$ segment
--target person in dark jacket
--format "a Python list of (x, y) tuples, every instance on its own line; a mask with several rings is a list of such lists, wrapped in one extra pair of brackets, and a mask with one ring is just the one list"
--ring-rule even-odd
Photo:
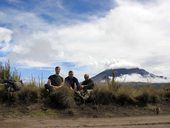
[(58, 65), (55, 69), (55, 74), (50, 76), (49, 76), (47, 84), (45, 84), (45, 89), (49, 89), (47, 90), (51, 91), (61, 88), (63, 85), (63, 76), (62, 78), (59, 74), (61, 69)]
[(65, 84), (71, 88), (72, 90), (77, 91), (79, 90), (79, 85), (80, 87), (78, 79), (75, 77), (74, 76), (74, 72), (73, 71), (69, 71), (68, 73), (68, 77), (65, 78)]
[(83, 89), (85, 91), (89, 89), (93, 89), (94, 87), (94, 83), (92, 79), (91, 80), (88, 74), (85, 74), (84, 77), (85, 80), (81, 83), (81, 89)]

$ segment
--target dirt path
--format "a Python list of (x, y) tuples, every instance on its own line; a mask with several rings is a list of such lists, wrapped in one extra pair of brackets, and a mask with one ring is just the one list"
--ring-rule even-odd
[(75, 128), (80, 128), (78, 127), (85, 128), (92, 128), (90, 127), (97, 128), (141, 128), (170, 128), (170, 115), (166, 116), (161, 116), (152, 116), (132, 117), (127, 117), (107, 118), (70, 118), (64, 119), (58, 118), (54, 119), (44, 118), (40, 119), (28, 117), (22, 118), (14, 118), (16, 119), (10, 118), (4, 119), (0, 119), (0, 128), (44, 128), (70, 128), (68, 127)]

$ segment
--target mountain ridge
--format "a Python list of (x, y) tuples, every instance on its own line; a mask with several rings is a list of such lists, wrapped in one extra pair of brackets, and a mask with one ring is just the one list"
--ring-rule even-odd
[(113, 76), (113, 71), (114, 73), (115, 78), (117, 77), (121, 77), (126, 75), (130, 75), (128, 76), (135, 74), (139, 75), (143, 78), (147, 78), (146, 79), (150, 78), (154, 79), (158, 78), (164, 80), (165, 80), (168, 78), (161, 75), (156, 75), (145, 70), (146, 69), (138, 68), (117, 68), (115, 69), (107, 69), (101, 72), (95, 76), (94, 76), (91, 78), (95, 81), (99, 81), (106, 80)]

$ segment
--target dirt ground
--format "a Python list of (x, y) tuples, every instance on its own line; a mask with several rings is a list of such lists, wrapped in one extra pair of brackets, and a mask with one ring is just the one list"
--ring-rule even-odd
[(30, 117), (14, 118), (4, 118), (0, 119), (0, 128), (44, 128), (80, 128), (78, 127), (85, 128), (92, 128), (90, 127), (97, 128), (141, 128), (170, 128), (170, 115), (160, 115), (158, 116), (154, 115), (156, 116), (151, 116), (123, 117), (102, 118), (52, 118), (34, 118)]

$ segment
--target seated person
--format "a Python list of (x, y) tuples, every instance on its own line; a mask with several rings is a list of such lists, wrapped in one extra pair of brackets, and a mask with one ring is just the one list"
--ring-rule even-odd
[(90, 79), (88, 74), (85, 74), (84, 77), (85, 80), (81, 83), (81, 87), (80, 87), (83, 91), (87, 91), (89, 89), (93, 89), (94, 87), (94, 83), (92, 79)]
[(50, 76), (49, 76), (47, 84), (45, 84), (45, 89), (49, 89), (47, 90), (51, 91), (61, 88), (63, 85), (63, 78), (59, 75), (61, 68), (57, 66), (55, 69), (55, 74)]
[(68, 73), (68, 77), (65, 78), (65, 84), (71, 88), (72, 90), (77, 91), (79, 90), (79, 83), (77, 78), (73, 76), (75, 75), (74, 74), (73, 71), (69, 71)]

